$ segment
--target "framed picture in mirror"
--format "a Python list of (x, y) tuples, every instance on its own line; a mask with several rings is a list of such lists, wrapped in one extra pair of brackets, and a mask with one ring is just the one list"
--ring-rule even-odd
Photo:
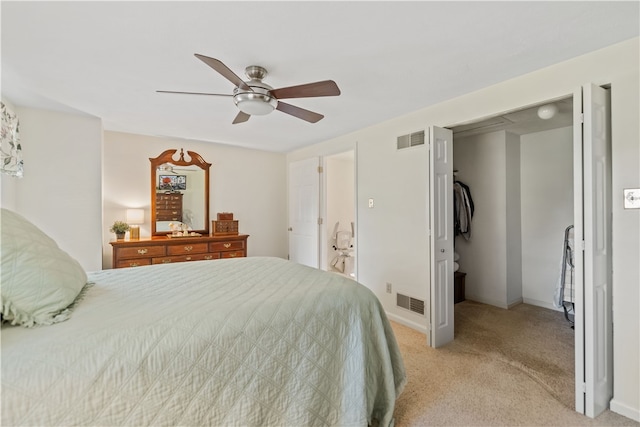
[(173, 191), (186, 190), (186, 175), (159, 175), (158, 190), (166, 190)]

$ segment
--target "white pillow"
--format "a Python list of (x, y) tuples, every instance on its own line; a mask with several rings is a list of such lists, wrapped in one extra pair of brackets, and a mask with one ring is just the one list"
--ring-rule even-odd
[(2, 208), (1, 213), (1, 243), (0, 247), (1, 257), (1, 307), (3, 320), (28, 327), (36, 325), (48, 325), (69, 319), (70, 311), (66, 308), (72, 304), (87, 282), (87, 274), (78, 262), (58, 247), (55, 241), (26, 219), (12, 211)]

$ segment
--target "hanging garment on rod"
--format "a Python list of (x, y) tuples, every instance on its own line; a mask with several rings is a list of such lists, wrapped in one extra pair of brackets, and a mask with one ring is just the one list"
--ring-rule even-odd
[(462, 235), (467, 240), (469, 240), (471, 235), (471, 221), (475, 210), (473, 201), (469, 187), (465, 184), (456, 180), (453, 185), (454, 197), (454, 235)]

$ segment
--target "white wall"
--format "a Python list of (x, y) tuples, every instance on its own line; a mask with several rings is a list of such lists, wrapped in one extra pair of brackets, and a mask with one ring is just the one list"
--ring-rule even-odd
[(504, 308), (509, 307), (507, 289), (508, 257), (511, 265), (514, 261), (508, 256), (507, 245), (508, 240), (507, 193), (507, 135), (505, 130), (478, 135), (465, 137), (454, 137), (454, 169), (458, 170), (457, 179), (469, 186), (475, 209), (471, 225), (471, 235), (468, 241), (462, 236), (457, 236), (455, 249), (460, 256), (459, 262), (460, 267), (459, 271), (467, 273), (465, 284), (466, 298)]
[[(429, 274), (428, 217), (426, 209), (428, 205), (428, 151), (425, 145), (397, 150), (397, 136), (421, 130), (418, 128), (400, 131), (389, 127), (382, 132), (363, 135), (358, 144), (357, 158), (358, 170), (358, 216), (357, 220), (358, 276), (359, 280), (374, 291), (383, 304), (390, 317), (421, 329), (426, 327), (428, 319), (424, 317), (396, 306), (396, 292), (428, 302), (429, 286)], [(392, 284), (392, 293), (386, 293), (386, 283)], [(373, 199), (374, 207), (368, 208), (368, 199)]]
[(612, 410), (640, 422), (640, 321), (640, 262), (640, 210), (623, 210), (623, 188), (640, 188), (640, 130), (637, 119), (640, 115), (640, 77), (638, 72), (639, 50), (636, 39), (635, 47), (628, 52), (629, 58), (636, 66), (622, 69), (620, 75), (612, 78), (611, 98), (612, 102), (612, 142), (613, 234), (612, 238), (613, 254), (613, 280), (614, 366), (614, 397), (611, 403)]
[[(409, 127), (380, 125), (293, 152), (287, 155), (288, 162), (315, 156), (326, 156), (356, 148), (357, 182), (356, 198), (357, 224), (356, 236), (358, 280), (374, 291), (390, 317), (421, 330), (425, 330), (428, 321), (425, 317), (395, 306), (395, 291), (424, 300), (428, 300), (429, 286), (428, 213), (428, 167), (428, 151), (425, 145), (400, 150), (396, 148), (396, 137), (425, 129), (424, 125), (414, 124)], [(386, 293), (386, 282), (392, 283), (393, 293)], [(374, 198), (374, 208), (368, 208), (368, 198)]]
[(520, 175), (521, 171), (520, 152), (520, 136), (506, 132), (505, 139), (505, 175), (506, 221), (506, 304), (510, 307), (522, 302), (523, 293), (522, 284), (522, 251), (521, 228), (521, 190)]
[(521, 147), (522, 238), (522, 289), (524, 302), (553, 309), (553, 298), (560, 275), (564, 232), (565, 228), (573, 223), (573, 130), (571, 126), (559, 129), (522, 135), (520, 139)]
[(212, 165), (210, 171), (210, 219), (215, 219), (217, 212), (232, 212), (239, 223), (239, 233), (250, 235), (248, 242), (248, 256), (268, 256), (287, 257), (286, 220), (286, 171), (285, 156), (281, 154), (233, 147), (220, 144), (173, 138), (164, 138), (106, 131), (104, 135), (104, 185), (103, 189), (104, 215), (102, 246), (104, 253), (104, 268), (111, 268), (112, 248), (108, 243), (116, 237), (108, 231), (114, 220), (124, 220), (126, 208), (143, 208), (145, 212), (145, 223), (141, 227), (141, 237), (149, 237), (151, 230), (150, 212), (151, 206), (150, 183), (151, 171), (149, 158), (154, 158), (167, 149), (182, 149), (196, 152)]
[(24, 164), (24, 177), (19, 179), (2, 176), (2, 205), (15, 211), (27, 218), (56, 241), (60, 247), (80, 262), (85, 270), (101, 270), (101, 230), (102, 226), (101, 191), (101, 159), (102, 127), (101, 120), (87, 115), (57, 112), (14, 106), (20, 122), (20, 134)]
[[(611, 85), (612, 114), (613, 226), (614, 382), (614, 398), (611, 404), (612, 410), (640, 421), (640, 335), (639, 285), (640, 278), (640, 210), (622, 210), (622, 189), (640, 187), (640, 152), (638, 120), (640, 113), (639, 39), (635, 38), (495, 85), (415, 112), (389, 121), (289, 153), (287, 161), (344, 151), (357, 144), (358, 184), (358, 268), (360, 281), (374, 291), (388, 312), (405, 323), (424, 330), (427, 321), (395, 308), (393, 295), (385, 294), (384, 281), (398, 281), (414, 295), (427, 297), (429, 291), (427, 221), (429, 210), (426, 185), (428, 174), (427, 151), (420, 148), (414, 149), (410, 156), (398, 155), (393, 148), (396, 136), (424, 129), (429, 125), (450, 126), (466, 123), (569, 96), (583, 84)], [(368, 197), (376, 197), (377, 208), (367, 209)]]

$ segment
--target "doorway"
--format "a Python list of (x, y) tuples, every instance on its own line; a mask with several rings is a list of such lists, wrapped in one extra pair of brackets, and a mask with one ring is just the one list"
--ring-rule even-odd
[[(574, 212), (573, 191), (573, 115), (572, 96), (557, 101), (512, 112), (474, 123), (453, 127), (454, 180), (469, 189), (475, 210), (470, 226), (464, 225), (455, 235), (455, 258), (461, 272), (466, 273), (466, 297), (475, 301), (505, 308), (524, 302), (529, 304), (559, 310), (554, 300), (560, 274), (565, 229), (573, 223)], [(551, 117), (544, 115), (549, 111), (555, 111)]]
[[(357, 274), (356, 178), (356, 162), (355, 149), (322, 157), (313, 157), (289, 163), (288, 186), (289, 222), (289, 260), (327, 271), (332, 271), (356, 279)], [(338, 243), (336, 238), (337, 233), (340, 238)]]
[[(576, 250), (575, 261), (575, 378), (576, 411), (593, 418), (606, 409), (612, 396), (613, 353), (613, 336), (611, 290), (612, 286), (611, 217), (611, 105), (610, 90), (591, 84), (578, 88), (573, 95), (573, 196)], [(488, 172), (502, 178), (503, 183), (496, 188), (498, 193), (513, 191), (513, 182), (505, 177), (519, 178), (519, 172), (509, 171), (513, 164), (509, 160), (520, 157), (519, 146), (506, 144), (506, 131), (504, 149), (499, 156), (504, 162), (504, 168), (495, 168)], [(436, 319), (453, 306), (453, 298), (449, 298), (445, 297), (430, 301), (433, 309), (432, 319)], [(502, 245), (504, 258), (515, 260), (522, 256), (522, 245), (508, 246), (505, 239)], [(507, 230), (517, 236), (519, 215), (511, 213), (511, 222), (506, 217), (500, 218)], [(497, 204), (506, 212), (521, 209), (518, 202), (507, 204), (506, 197), (498, 197)], [(431, 133), (438, 131), (443, 135), (440, 139), (453, 141), (453, 132), (433, 126)], [(498, 301), (512, 301), (515, 294), (506, 292), (509, 287), (505, 284), (505, 292), (498, 292)], [(518, 264), (512, 262), (510, 275), (504, 273), (503, 278), (522, 276), (517, 270)], [(441, 203), (432, 200), (431, 212), (439, 212)], [(453, 257), (451, 253), (444, 264), (453, 264)], [(434, 181), (434, 173), (432, 169), (429, 180)], [(447, 173), (452, 175), (453, 169), (451, 165)], [(493, 260), (502, 258), (494, 255)]]
[[(521, 338), (523, 343), (532, 343), (545, 335), (544, 345), (549, 345), (540, 356), (557, 369), (554, 382), (558, 398), (567, 403), (575, 401), (575, 338), (571, 323), (565, 319), (561, 305), (566, 298), (558, 292), (563, 272), (565, 231), (574, 225), (573, 135), (573, 97), (535, 106), (453, 129), (453, 157), (454, 179), (462, 187), (470, 190), (474, 212), (470, 227), (461, 226), (464, 231), (456, 233), (454, 258), (459, 266), (458, 272), (465, 274), (466, 299), (512, 311), (514, 322), (527, 314), (532, 323), (521, 331), (524, 335), (499, 345), (498, 351), (508, 352)], [(459, 322), (455, 326), (468, 325), (468, 309), (478, 307), (469, 302), (458, 307)], [(469, 330), (460, 329), (456, 334), (469, 335)], [(566, 280), (567, 289), (572, 289), (574, 281)], [(559, 311), (556, 315), (535, 307)], [(543, 323), (547, 330), (535, 329)], [(575, 278), (571, 273), (564, 277)], [(569, 247), (575, 247), (572, 240)]]
[(321, 242), (321, 268), (327, 271), (331, 271), (355, 279), (357, 275), (356, 250), (356, 192), (355, 169), (355, 150), (351, 150), (324, 157), (323, 176), (324, 174), (324, 230)]

